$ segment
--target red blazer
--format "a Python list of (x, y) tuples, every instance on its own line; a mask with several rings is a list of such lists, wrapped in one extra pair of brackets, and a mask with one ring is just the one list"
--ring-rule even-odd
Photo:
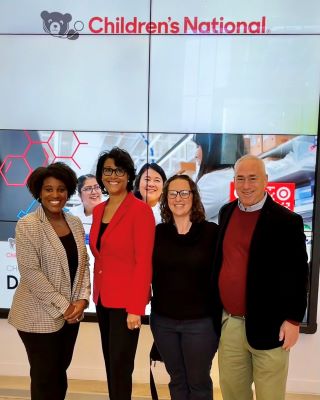
[(96, 246), (102, 218), (107, 201), (95, 206), (93, 213), (93, 221), (90, 233), (90, 248), (95, 258), (93, 292), (93, 300), (97, 304), (99, 295), (103, 306), (113, 308), (125, 308), (128, 313), (143, 315), (150, 298), (150, 287), (152, 275), (152, 257), (155, 229), (155, 220), (151, 209), (147, 204), (136, 198), (132, 193), (128, 193), (111, 220), (101, 239), (100, 252)]

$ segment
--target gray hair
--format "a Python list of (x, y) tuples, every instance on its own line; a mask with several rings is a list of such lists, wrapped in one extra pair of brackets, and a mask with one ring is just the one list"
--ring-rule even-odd
[(253, 160), (259, 163), (262, 169), (262, 170), (267, 177), (267, 174), (264, 161), (260, 158), (254, 155), (250, 154), (246, 154), (237, 160), (234, 166), (234, 170), (236, 173), (236, 170), (241, 162), (244, 161), (249, 160)]

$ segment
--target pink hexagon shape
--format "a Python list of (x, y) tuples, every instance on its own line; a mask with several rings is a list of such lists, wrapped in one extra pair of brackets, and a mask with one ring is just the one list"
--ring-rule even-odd
[[(72, 158), (75, 153), (77, 150), (80, 144), (79, 140), (76, 135), (75, 132), (71, 131), (67, 131), (61, 132), (53, 131), (49, 139), (48, 140), (48, 144), (51, 150), (55, 157), (56, 158)], [(72, 142), (72, 146), (69, 150), (68, 153), (66, 152), (63, 154), (56, 154), (51, 143), (55, 136), (59, 135), (66, 137), (68, 136), (76, 139), (76, 140), (73, 144)]]
[[(70, 159), (76, 164), (78, 168), (80, 168), (79, 164), (75, 161), (74, 156), (78, 149), (81, 144), (88, 144), (86, 143), (80, 142), (79, 138), (77, 136), (76, 132), (72, 131), (65, 131), (61, 132), (53, 131), (50, 136), (47, 142), (48, 146), (50, 150), (54, 156), (54, 162), (57, 158), (62, 159)], [(61, 135), (65, 136), (69, 135), (69, 137), (72, 136), (72, 139), (76, 139), (74, 143), (72, 143), (72, 147), (69, 149), (68, 153), (62, 154), (56, 154), (51, 143), (52, 139), (57, 135)]]
[(0, 172), (7, 186), (25, 186), (27, 180), (32, 170), (28, 162), (23, 155), (7, 155), (2, 164), (0, 168)]
[(41, 143), (32, 143), (28, 149), (24, 152), (24, 156), (28, 163), (31, 169), (32, 170), (38, 167), (39, 165), (44, 166), (48, 165), (48, 162), (49, 156), (45, 149), (43, 148), (43, 144)]

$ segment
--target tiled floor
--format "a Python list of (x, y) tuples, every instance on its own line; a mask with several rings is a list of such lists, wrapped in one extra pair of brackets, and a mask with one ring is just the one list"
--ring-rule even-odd
[[(69, 389), (67, 397), (67, 400), (106, 400), (106, 383), (99, 381), (91, 381), (69, 380)], [(28, 399), (29, 378), (21, 377), (18, 378), (14, 377), (6, 377), (0, 376), (0, 400), (23, 400)], [(150, 399), (150, 393), (148, 385), (142, 384), (135, 384), (133, 390), (133, 399)], [(288, 394), (285, 400), (320, 400), (320, 395), (310, 395)], [(170, 399), (168, 391), (167, 385), (157, 385), (159, 399)], [(221, 393), (217, 390), (215, 393), (215, 400), (222, 400)]]

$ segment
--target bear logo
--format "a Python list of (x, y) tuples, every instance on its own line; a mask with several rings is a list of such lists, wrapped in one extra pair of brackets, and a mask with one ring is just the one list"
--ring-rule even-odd
[[(59, 12), (54, 12), (42, 11), (41, 16), (43, 20), (43, 28), (45, 32), (55, 37), (62, 38), (66, 38), (72, 40), (78, 39), (79, 35), (78, 31), (83, 30), (83, 24), (81, 21), (77, 21), (74, 25), (74, 29), (69, 29), (69, 23), (71, 22), (72, 18), (71, 14), (67, 13), (63, 14)], [(80, 29), (76, 29), (76, 25), (80, 25)]]

